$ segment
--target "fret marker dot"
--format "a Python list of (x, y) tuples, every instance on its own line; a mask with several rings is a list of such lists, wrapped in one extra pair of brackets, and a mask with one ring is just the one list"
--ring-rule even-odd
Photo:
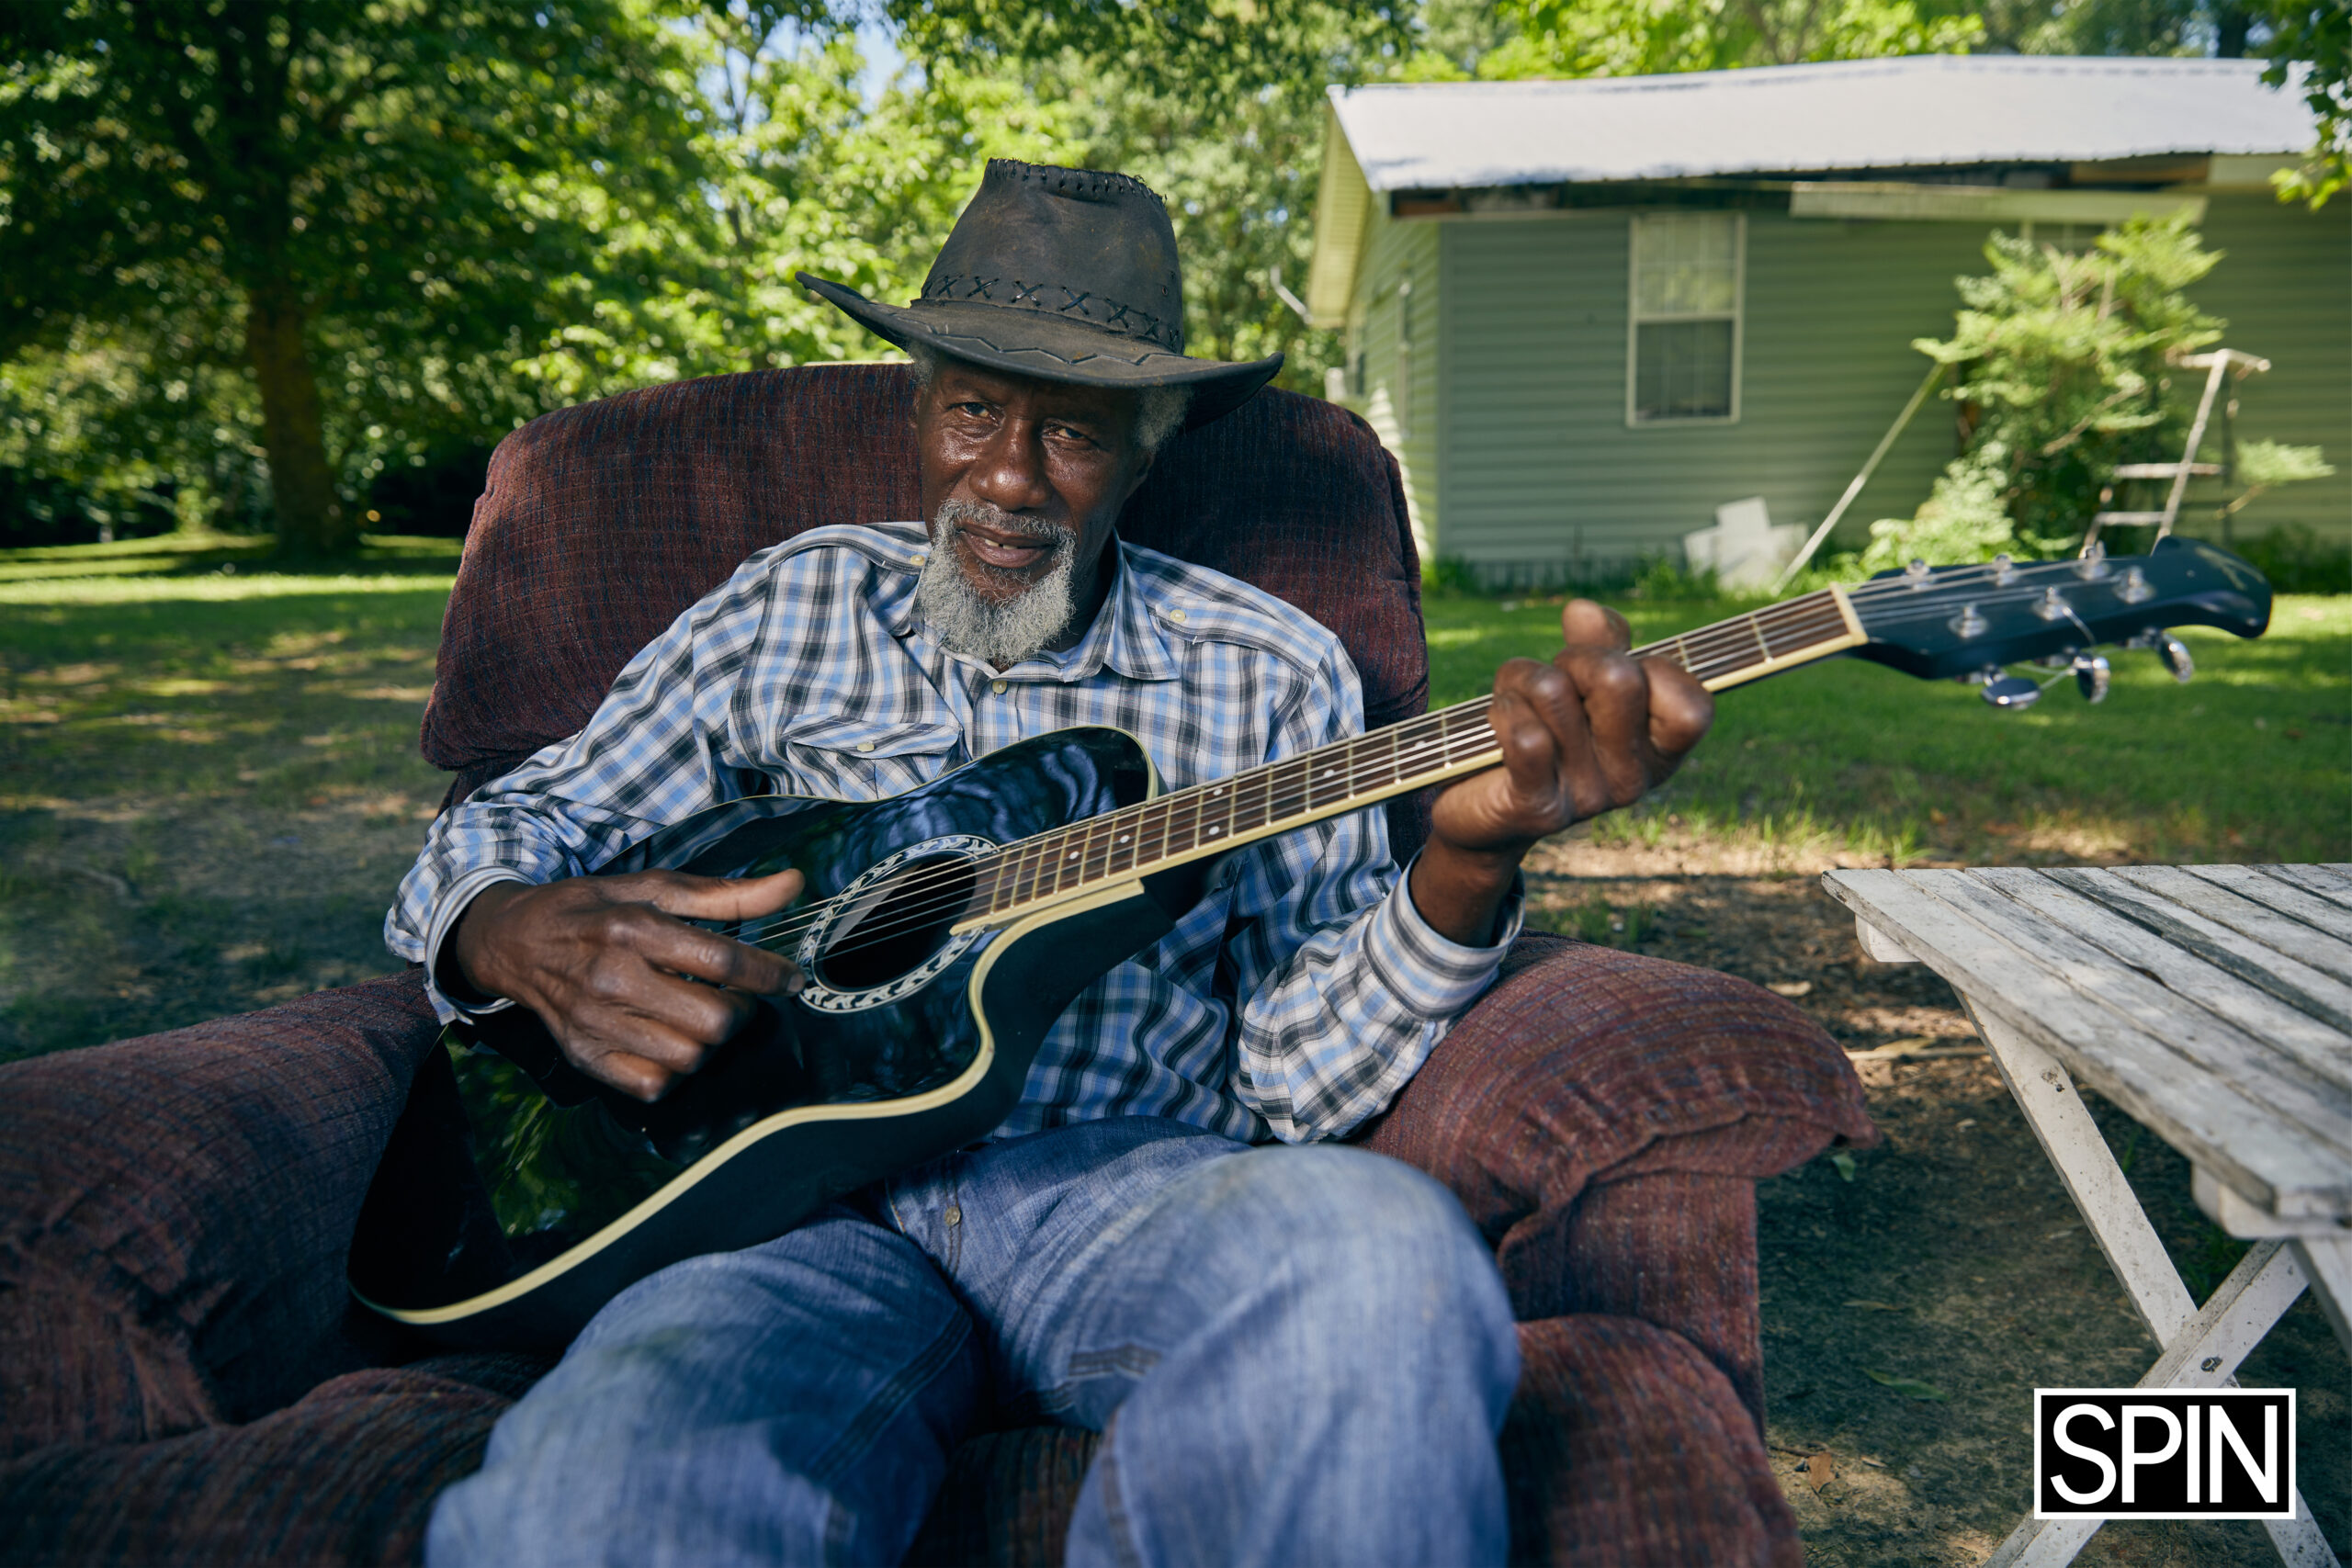
[(1072, 862), (1080, 859), (1080, 852), (1073, 850), (1070, 853), (1069, 857)]
[(1121, 844), (1125, 844), (1130, 841), (1130, 836), (1123, 834), (1118, 838), (1117, 842)]
[(1221, 831), (1220, 828), (1213, 826), (1207, 829), (1209, 836), (1215, 836)]

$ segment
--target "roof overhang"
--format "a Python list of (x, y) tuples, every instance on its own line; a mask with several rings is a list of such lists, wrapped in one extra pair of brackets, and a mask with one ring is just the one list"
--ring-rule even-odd
[(1373, 195), (1345, 136), (1333, 103), (1325, 105), (1323, 148), (1306, 299), (1310, 326), (1333, 330), (1344, 326)]

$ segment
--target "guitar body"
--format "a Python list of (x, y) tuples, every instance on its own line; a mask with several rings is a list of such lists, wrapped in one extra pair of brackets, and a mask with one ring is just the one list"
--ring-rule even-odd
[[(865, 804), (774, 795), (729, 802), (657, 832), (599, 869), (601, 874), (659, 868), (732, 878), (797, 867), (808, 883), (799, 906), (828, 911), (778, 948), (799, 963), (811, 982), (801, 997), (763, 1001), (754, 1022), (660, 1101), (646, 1106), (571, 1070), (535, 1015), (511, 1008), (453, 1032), (527, 1071), (563, 1122), (548, 1140), (634, 1178), (643, 1194), (606, 1219), (594, 1201), (556, 1205), (560, 1223), (511, 1240), (449, 1156), (454, 1094), (422, 1086), (367, 1206), (349, 1266), (354, 1293), (379, 1313), (451, 1346), (560, 1348), (619, 1290), (675, 1260), (772, 1240), (842, 1194), (984, 1137), (1014, 1109), (1038, 1045), (1065, 1009), (1091, 981), (1161, 937), (1198, 896), (1199, 864), (1113, 884), (997, 931), (955, 935), (973, 879), (955, 874), (970, 856), (1158, 795), (1158, 778), (1138, 743), (1120, 730), (1058, 731), (1003, 749), (903, 795)], [(750, 941), (766, 933), (718, 923), (712, 928)]]

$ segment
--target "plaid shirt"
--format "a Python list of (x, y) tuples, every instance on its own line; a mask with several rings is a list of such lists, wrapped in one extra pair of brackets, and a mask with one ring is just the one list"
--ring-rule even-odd
[[(1214, 780), (1363, 731), (1363, 699), (1356, 672), (1335, 636), (1289, 605), (1238, 581), (1124, 542), (1113, 591), (1080, 644), (998, 671), (943, 649), (915, 609), (915, 586), (928, 541), (920, 523), (818, 529), (756, 554), (631, 660), (587, 726), (436, 819), (385, 924), (390, 949), (432, 969), (443, 936), (471, 897), (494, 880), (546, 881), (584, 873), (659, 827), (720, 802), (771, 791), (858, 801), (895, 795), (1012, 742), (1073, 725), (1114, 726), (1140, 738), (1170, 788)], [(1403, 888), (1379, 810), (1364, 810), (1261, 841), (1226, 859), (1203, 899), (1158, 945), (1111, 970), (1081, 994), (1046, 1038), (1001, 1137), (1117, 1114), (1162, 1115), (1249, 1142), (1341, 1136), (1388, 1104), (1458, 1015), (1490, 984), (1521, 916), (1515, 897), (1498, 946), (1464, 949), (1430, 929)], [(433, 999), (446, 1021), (458, 1010), (435, 987)]]

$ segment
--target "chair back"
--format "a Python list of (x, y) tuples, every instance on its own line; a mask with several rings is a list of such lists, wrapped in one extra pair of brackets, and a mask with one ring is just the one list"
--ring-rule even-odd
[[(913, 382), (906, 365), (860, 364), (741, 373), (650, 388), (545, 415), (506, 438), (492, 457), (445, 620), (435, 686), (422, 728), (424, 758), (457, 775), (451, 798), (458, 798), (585, 723), (627, 660), (754, 551), (818, 526), (914, 518), (921, 513), (911, 429)], [(1123, 537), (1250, 582), (1295, 604), (1339, 636), (1361, 674), (1373, 728), (1422, 713), (1429, 691), (1418, 563), (1396, 465), (1362, 420), (1325, 401), (1267, 389), (1230, 416), (1173, 440), (1120, 520)], [(1422, 840), (1421, 812), (1408, 799), (1389, 810), (1400, 863)]]

